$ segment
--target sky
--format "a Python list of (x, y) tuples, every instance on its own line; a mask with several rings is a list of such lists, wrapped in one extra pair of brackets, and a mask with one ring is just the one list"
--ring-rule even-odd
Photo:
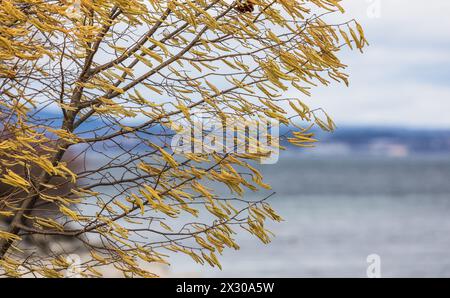
[(340, 55), (342, 62), (348, 65), (347, 72), (350, 76), (350, 87), (337, 84), (327, 87), (319, 87), (312, 90), (312, 97), (306, 98), (293, 87), (289, 97), (298, 97), (312, 108), (322, 108), (331, 116), (338, 126), (394, 126), (427, 129), (443, 128), (450, 130), (450, 19), (447, 15), (450, 10), (450, 0), (343, 0), (342, 4), (347, 13), (333, 16), (339, 22), (354, 18), (363, 26), (370, 45), (362, 55), (359, 51), (344, 50)]
[(338, 125), (356, 125), (401, 126), (415, 128), (450, 128), (450, 19), (448, 15), (450, 8), (450, 1), (440, 0), (343, 0), (343, 5), (347, 12), (339, 17), (343, 19), (354, 18), (363, 25), (370, 45), (362, 55), (357, 51), (347, 51), (341, 54), (342, 61), (349, 66), (347, 71), (350, 75), (350, 88), (337, 85), (332, 87), (315, 89), (311, 98), (304, 101), (315, 107), (322, 107), (329, 113)]

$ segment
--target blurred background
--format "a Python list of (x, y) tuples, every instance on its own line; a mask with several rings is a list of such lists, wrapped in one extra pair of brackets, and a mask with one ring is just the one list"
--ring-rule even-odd
[(342, 52), (342, 60), (349, 65), (350, 88), (339, 86), (314, 90), (313, 97), (304, 100), (313, 108), (323, 107), (339, 126), (335, 134), (320, 133), (318, 137), (321, 141), (314, 150), (301, 150), (291, 148), (282, 154), (278, 164), (262, 166), (265, 178), (276, 193), (269, 201), (285, 219), (283, 223), (269, 226), (276, 236), (270, 245), (263, 245), (246, 233), (238, 235), (241, 251), (226, 251), (222, 259), (223, 271), (195, 265), (188, 257), (172, 257), (173, 268), (161, 268), (162, 274), (169, 276), (229, 277), (366, 277), (367, 257), (373, 254), (380, 256), (382, 277), (450, 277), (450, 34), (449, 1), (433, 0), (425, 2), (418, 0), (345, 0), (343, 4), (347, 9), (346, 17), (355, 18), (364, 26), (370, 45), (364, 53)]

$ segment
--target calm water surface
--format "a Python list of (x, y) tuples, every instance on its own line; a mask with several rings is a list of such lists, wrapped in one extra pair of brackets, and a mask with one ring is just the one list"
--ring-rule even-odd
[(285, 157), (277, 164), (263, 167), (266, 179), (278, 194), (271, 199), (272, 206), (285, 218), (284, 222), (269, 226), (276, 236), (270, 245), (262, 245), (254, 238), (246, 234), (238, 235), (241, 251), (226, 251), (222, 257), (223, 271), (199, 266), (187, 258), (179, 256), (172, 258), (174, 265), (165, 273), (172, 276), (229, 277), (366, 277), (367, 255), (378, 254), (381, 258), (381, 274), (386, 277), (450, 277), (450, 158), (442, 157), (374, 158), (313, 158)]

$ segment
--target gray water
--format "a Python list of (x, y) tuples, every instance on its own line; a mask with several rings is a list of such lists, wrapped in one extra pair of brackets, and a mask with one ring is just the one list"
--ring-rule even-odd
[(173, 276), (224, 277), (366, 277), (367, 255), (378, 254), (381, 260), (381, 274), (385, 277), (450, 277), (450, 157), (373, 158), (369, 157), (312, 158), (290, 156), (282, 158), (276, 165), (266, 165), (262, 169), (266, 179), (277, 193), (270, 202), (286, 221), (278, 224), (271, 224), (270, 228), (276, 235), (271, 244), (265, 246), (252, 236), (240, 233), (237, 238), (242, 249), (238, 251), (226, 251), (221, 258), (223, 271), (197, 265), (187, 258), (178, 256), (172, 258), (172, 265), (167, 274)]

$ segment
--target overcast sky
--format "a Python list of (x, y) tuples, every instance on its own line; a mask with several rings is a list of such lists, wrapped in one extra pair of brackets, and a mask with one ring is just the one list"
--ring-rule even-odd
[(362, 54), (356, 51), (342, 54), (342, 59), (349, 67), (348, 72), (351, 76), (350, 88), (336, 86), (329, 88), (314, 89), (312, 98), (307, 101), (312, 107), (323, 106), (339, 125), (389, 125), (430, 128), (441, 127), (450, 128), (450, 1), (440, 0), (343, 0), (343, 6), (347, 8), (347, 13), (343, 17), (355, 17), (365, 28), (370, 47)]
[[(343, 5), (347, 11), (344, 15), (338, 15), (339, 21), (355, 18), (363, 25), (370, 45), (362, 55), (357, 51), (343, 51), (340, 56), (343, 62), (349, 66), (347, 71), (350, 75), (350, 88), (336, 84), (330, 87), (313, 89), (311, 98), (304, 98), (302, 93), (299, 97), (313, 108), (323, 107), (339, 126), (354, 125), (398, 126), (426, 128), (450, 128), (450, 0), (344, 0)], [(293, 97), (299, 96), (298, 91), (292, 88), (297, 93), (289, 94)]]

